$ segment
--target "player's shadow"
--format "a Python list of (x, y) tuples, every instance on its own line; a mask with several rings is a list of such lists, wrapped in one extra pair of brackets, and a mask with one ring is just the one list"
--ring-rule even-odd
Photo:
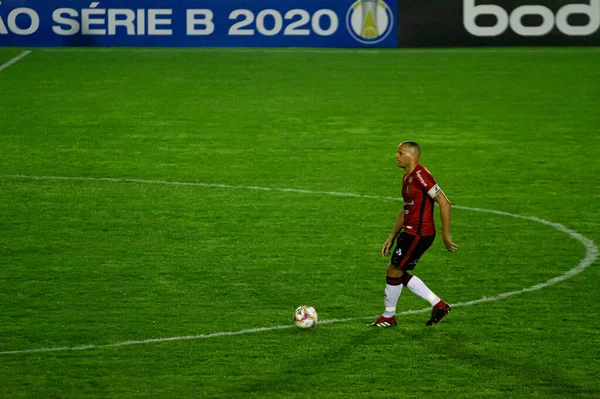
[(424, 343), (422, 334), (408, 334), (408, 339), (429, 346), (428, 350), (444, 355), (472, 368), (488, 370), (493, 374), (508, 376), (512, 379), (521, 381), (521, 386), (539, 386), (539, 389), (547, 390), (549, 395), (561, 396), (568, 392), (594, 397), (599, 392), (586, 392), (586, 388), (573, 383), (565, 374), (552, 368), (547, 364), (539, 364), (532, 359), (525, 361), (516, 358), (504, 349), (497, 352), (486, 351), (484, 354), (476, 352), (470, 348), (468, 335), (460, 333), (444, 332), (447, 336), (442, 340), (438, 340), (434, 343)]
[[(291, 392), (310, 395), (310, 391), (302, 392), (302, 381), (320, 381), (319, 376), (328, 375), (332, 369), (338, 374), (350, 356), (355, 362), (357, 354), (367, 350), (372, 356), (374, 351), (381, 351), (381, 362), (394, 367), (393, 358), (410, 352), (410, 348), (419, 347), (418, 351), (436, 354), (463, 364), (469, 368), (487, 370), (493, 375), (504, 376), (510, 379), (520, 381), (519, 386), (535, 386), (551, 395), (562, 395), (566, 392), (574, 392), (592, 397), (597, 393), (576, 384), (561, 372), (551, 370), (546, 364), (538, 364), (533, 360), (523, 361), (503, 351), (495, 352), (476, 352), (469, 344), (470, 336), (442, 328), (403, 328), (399, 326), (397, 329), (375, 330), (365, 327), (364, 331), (352, 330), (348, 333), (341, 334), (334, 344), (328, 345), (327, 349), (317, 354), (311, 353), (305, 357), (282, 363), (277, 370), (267, 375), (257, 373), (252, 380), (236, 389), (235, 394), (246, 393), (250, 395), (284, 397)], [(366, 381), (370, 379), (368, 370), (363, 374), (359, 368), (348, 372)], [(289, 330), (290, 335), (297, 333), (311, 335), (317, 331), (305, 331)], [(381, 334), (390, 335), (385, 342), (389, 343), (389, 347), (382, 343)], [(451, 319), (444, 323), (451, 326)]]
[[(369, 342), (373, 339), (379, 339), (378, 334), (373, 334), (374, 329), (365, 327), (365, 331), (358, 333), (341, 335), (334, 345), (329, 345), (327, 351), (318, 353), (318, 358), (313, 355), (308, 355), (291, 363), (282, 364), (277, 373), (269, 374), (269, 378), (255, 378), (252, 383), (239, 388), (236, 393), (244, 392), (250, 394), (280, 397), (284, 397), (291, 392), (297, 393), (302, 392), (303, 383), (298, 381), (300, 374), (303, 380), (310, 381), (312, 376), (328, 375), (330, 370), (335, 370), (339, 364), (343, 364), (345, 359), (363, 348), (370, 347)], [(295, 333), (311, 335), (312, 331), (293, 330), (289, 333)], [(389, 330), (377, 332), (389, 333), (394, 332)], [(358, 374), (361, 370), (354, 370)], [(303, 394), (309, 395), (310, 391)]]

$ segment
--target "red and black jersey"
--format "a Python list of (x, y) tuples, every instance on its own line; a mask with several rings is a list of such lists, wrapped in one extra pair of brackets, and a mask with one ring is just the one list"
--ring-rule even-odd
[(404, 202), (404, 223), (402, 227), (405, 232), (413, 235), (422, 236), (430, 236), (435, 234), (434, 213), (434, 198), (441, 190), (430, 172), (423, 165), (418, 165), (410, 174), (404, 176), (402, 188), (402, 194)]

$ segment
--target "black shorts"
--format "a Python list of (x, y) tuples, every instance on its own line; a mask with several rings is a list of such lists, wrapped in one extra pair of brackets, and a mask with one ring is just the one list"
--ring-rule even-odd
[(432, 244), (435, 238), (435, 235), (427, 236), (417, 236), (409, 234), (405, 232), (401, 232), (397, 238), (396, 247), (393, 252), (391, 262), (394, 267), (400, 270), (413, 270), (420, 258), (424, 253)]

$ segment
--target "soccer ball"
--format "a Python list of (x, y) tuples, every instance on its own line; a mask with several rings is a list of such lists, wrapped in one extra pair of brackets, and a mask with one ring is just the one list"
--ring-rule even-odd
[(313, 327), (317, 324), (318, 318), (317, 314), (314, 308), (310, 306), (301, 306), (296, 309), (294, 316), (294, 322), (297, 327), (302, 328), (309, 328)]

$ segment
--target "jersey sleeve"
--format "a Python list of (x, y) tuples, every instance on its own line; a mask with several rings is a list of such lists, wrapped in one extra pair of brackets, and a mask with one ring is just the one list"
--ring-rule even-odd
[(416, 171), (417, 183), (422, 188), (427, 191), (428, 195), (433, 198), (442, 191), (441, 189), (431, 174), (427, 169), (423, 168)]

